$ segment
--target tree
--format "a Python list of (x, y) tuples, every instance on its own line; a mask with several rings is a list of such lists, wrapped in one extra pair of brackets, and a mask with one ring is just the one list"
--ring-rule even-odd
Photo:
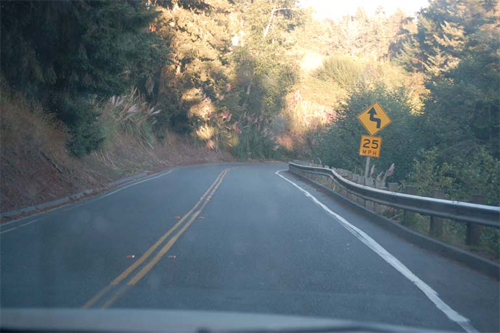
[(499, 146), (500, 98), (498, 93), (500, 86), (499, 56), (493, 52), (489, 54), (481, 52), (470, 56), (462, 60), (458, 66), (448, 72), (444, 72), (432, 82), (426, 83), (429, 91), (425, 105), (425, 112), (422, 118), (423, 124), (427, 131), (428, 146), (440, 146), (450, 156), (457, 154), (464, 156), (483, 146), (492, 157), (499, 158)]
[[(444, 0), (435, 0), (430, 2), (430, 5), (419, 13), (417, 31), (407, 37), (399, 56), (401, 62), (405, 64), (409, 70), (423, 71), (432, 76), (456, 67), (461, 59), (469, 55), (486, 43), (498, 42), (498, 38), (487, 33), (495, 27), (498, 17), (495, 7), (496, 1), (484, 1), (468, 0), (464, 1)], [(491, 36), (490, 40), (484, 38), (485, 34)]]
[(168, 65), (163, 67), (158, 83), (160, 87), (156, 100), (162, 111), (157, 117), (156, 127), (159, 132), (170, 126), (181, 132), (189, 132), (189, 113), (191, 108), (202, 101), (206, 97), (215, 100), (222, 96), (230, 74), (229, 60), (232, 24), (231, 20), (232, 6), (228, 1), (212, 1), (208, 11), (175, 4), (169, 9), (160, 9), (161, 14), (154, 25), (154, 29), (161, 38), (168, 41), (171, 51)]
[(1, 40), (2, 74), (13, 89), (23, 92), (29, 97), (41, 101), (47, 110), (56, 114), (68, 127), (72, 136), (69, 146), (74, 155), (80, 156), (98, 147), (102, 139), (98, 126), (95, 126), (96, 114), (91, 108), (93, 97), (104, 98), (124, 93), (130, 87), (144, 82), (146, 77), (152, 75), (164, 63), (167, 52), (163, 41), (147, 28), (158, 14), (144, 1), (81, 1), (12, 1), (2, 2), (1, 21)]
[(381, 157), (373, 161), (379, 171), (387, 169), (394, 162), (396, 169), (394, 176), (394, 180), (403, 180), (413, 168), (413, 162), (422, 146), (421, 140), (422, 136), (417, 127), (418, 116), (414, 114), (412, 106), (408, 102), (408, 96), (403, 88), (391, 91), (382, 84), (377, 84), (373, 89), (368, 86), (358, 86), (347, 101), (345, 107), (337, 113), (337, 120), (326, 127), (319, 134), (313, 153), (320, 158), (324, 164), (351, 170), (361, 170), (364, 166), (365, 157), (359, 156), (359, 147), (361, 136), (365, 131), (356, 116), (376, 101), (379, 102), (392, 120), (391, 124), (381, 132), (382, 142)]

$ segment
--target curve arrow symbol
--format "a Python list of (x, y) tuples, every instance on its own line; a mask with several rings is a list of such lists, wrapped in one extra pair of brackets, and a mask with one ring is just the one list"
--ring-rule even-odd
[(372, 107), (368, 114), (370, 114), (370, 121), (373, 121), (377, 123), (376, 127), (379, 128), (380, 128), (381, 124), (381, 119), (375, 117), (377, 114), (376, 109)]

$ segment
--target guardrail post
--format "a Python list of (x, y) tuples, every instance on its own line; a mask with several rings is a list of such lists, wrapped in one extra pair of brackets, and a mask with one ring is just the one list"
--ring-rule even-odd
[[(365, 200), (365, 207), (373, 211), (375, 210), (375, 204), (373, 201)], [(374, 179), (372, 178), (365, 178), (365, 185), (370, 187), (374, 187)]]
[[(350, 192), (348, 192), (349, 194), (348, 193), (348, 198), (352, 201), (356, 201), (357, 197), (354, 193)], [(353, 182), (357, 183), (358, 175), (354, 173), (352, 175), (352, 182)]]
[[(365, 183), (365, 177), (360, 175), (358, 177), (357, 183), (361, 185), (364, 185)], [(357, 196), (357, 202), (364, 206), (366, 206), (366, 202), (365, 202), (364, 198)]]
[(397, 192), (398, 188), (398, 183), (392, 182), (394, 183), (388, 183), (388, 190), (392, 192)]
[[(366, 187), (361, 191), (352, 183), (366, 183), (358, 180), (364, 179), (358, 175), (352, 175), (356, 181), (347, 181), (340, 174), (353, 174), (345, 170), (337, 169), (337, 173), (331, 174), (313, 167), (290, 165), (290, 169), (299, 174), (316, 175), (309, 178), (313, 180), (320, 176), (334, 177), (336, 191), (346, 193), (345, 198), (352, 201), (361, 203), (377, 201), (374, 208), (378, 211), (382, 207), (383, 214), (399, 221), (404, 225), (413, 226), (421, 220), (430, 221), (426, 218), (420, 218), (419, 213), (428, 216), (441, 216), (445, 220), (456, 220), (467, 224), (467, 232), (466, 243), (473, 246), (481, 244), (481, 233), (485, 226), (499, 229), (500, 207), (488, 206), (483, 204), (473, 205), (467, 205), (453, 200), (435, 199), (415, 195), (417, 191), (414, 186), (409, 186), (404, 190), (411, 197), (395, 192), (395, 184), (390, 184), (388, 192), (385, 187), (381, 191)], [(439, 235), (440, 231), (439, 220), (433, 219), (432, 233)], [(484, 198), (476, 197), (469, 200), (478, 203), (482, 203)], [(398, 215), (392, 216), (393, 210)]]
[[(433, 237), (437, 238), (441, 238), (443, 235), (443, 219), (435, 216), (431, 216), (430, 229), (430, 235)], [(444, 198), (444, 192), (440, 190), (435, 190), (434, 195), (435, 198), (442, 199)]]
[[(409, 226), (413, 225), (415, 221), (416, 217), (416, 213), (409, 211), (405, 210), (404, 213), (404, 215), (403, 224)], [(415, 195), (417, 194), (417, 188), (414, 186), (406, 186), (405, 191), (406, 194)]]
[[(479, 225), (471, 223), (467, 223), (466, 238), (466, 244), (470, 246), (479, 246), (480, 244), (480, 240), (481, 228)], [(484, 202), (484, 197), (480, 195), (473, 195), (470, 199), (471, 204), (472, 203), (483, 204)]]

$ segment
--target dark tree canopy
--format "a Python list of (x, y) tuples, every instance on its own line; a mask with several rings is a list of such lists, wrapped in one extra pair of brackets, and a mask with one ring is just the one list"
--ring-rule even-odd
[(2, 1), (1, 6), (1, 68), (3, 76), (13, 89), (25, 93), (28, 97), (41, 101), (47, 109), (56, 114), (70, 129), (74, 142), (69, 144), (74, 154), (80, 155), (93, 149), (100, 143), (99, 133), (92, 132), (95, 115), (89, 108), (89, 100), (94, 96), (99, 98), (122, 94), (127, 89), (140, 83), (146, 76), (154, 74), (165, 61), (166, 49), (163, 41), (147, 28), (158, 14), (143, 1), (81, 1)]

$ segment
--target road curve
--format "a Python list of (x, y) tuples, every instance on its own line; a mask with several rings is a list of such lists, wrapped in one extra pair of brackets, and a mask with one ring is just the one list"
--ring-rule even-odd
[(241, 164), (236, 163), (180, 167), (84, 201), (39, 215), (0, 226), (0, 304), (2, 308), (37, 307), (181, 309), (286, 314), (358, 320), (419, 327), (461, 331), (499, 332), (499, 282), (412, 245), (380, 228), (352, 209), (326, 196), (285, 171), (287, 164), (269, 163)]

